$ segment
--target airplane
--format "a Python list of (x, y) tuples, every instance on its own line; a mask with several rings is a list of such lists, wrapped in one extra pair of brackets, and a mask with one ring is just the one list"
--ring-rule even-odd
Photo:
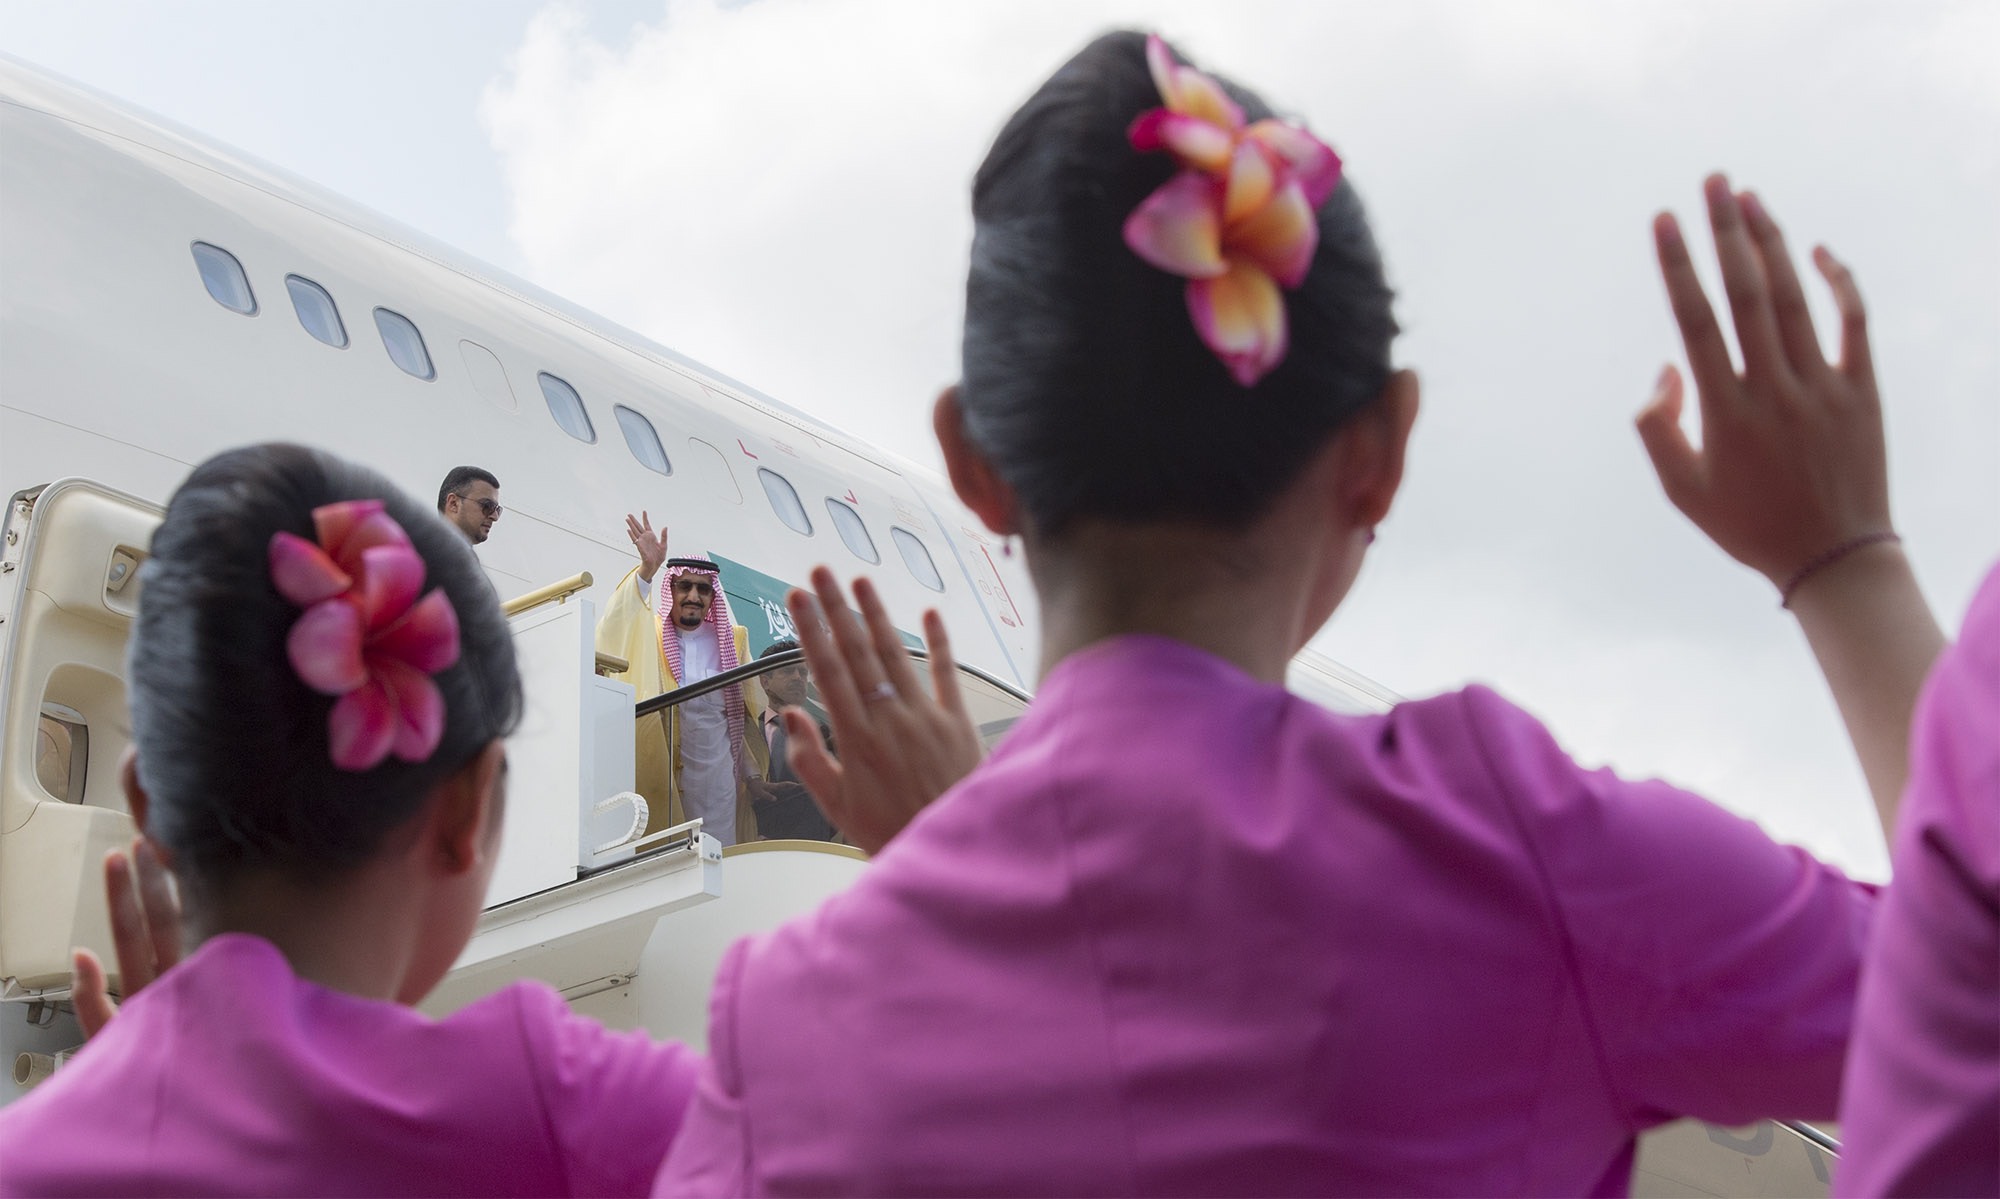
[[(129, 736), (122, 678), (124, 642), (143, 587), (146, 548), (167, 497), (194, 464), (229, 446), (267, 440), (303, 441), (370, 464), (416, 495), (429, 496), (452, 465), (476, 463), (500, 478), (504, 515), (478, 553), (513, 622), (531, 706), (510, 750), (513, 795), (501, 858), (476, 935), (425, 1009), (442, 1014), (524, 975), (542, 978), (606, 1023), (704, 1044), (707, 985), (727, 944), (806, 910), (866, 869), (861, 852), (837, 843), (750, 840), (724, 851), (694, 822), (649, 832), (645, 798), (633, 792), (633, 719), (798, 658), (784, 653), (643, 705), (593, 651), (593, 611), (634, 564), (622, 517), (644, 507), (670, 529), (670, 551), (715, 557), (753, 652), (790, 632), (781, 593), (822, 560), (874, 578), (894, 613), (937, 607), (949, 625), (973, 712), (989, 742), (1003, 734), (1032, 692), (1038, 622), (1027, 573), (931, 473), (847, 435), (806, 413), (306, 181), (99, 93), (0, 55), (0, 494), (10, 496), (0, 543), (0, 1020), (1, 1106), (55, 1071), (83, 1039), (69, 1008), (69, 947), (88, 944), (112, 960), (98, 863), (133, 834), (114, 768)], [(1820, 1129), (1771, 1122), (1732, 1131), (1683, 1120), (1643, 1139), (1635, 1194), (1825, 1194), (1837, 1144)], [(1292, 689), (1339, 712), (1382, 711), (1395, 694), (1308, 649), (1290, 669)]]

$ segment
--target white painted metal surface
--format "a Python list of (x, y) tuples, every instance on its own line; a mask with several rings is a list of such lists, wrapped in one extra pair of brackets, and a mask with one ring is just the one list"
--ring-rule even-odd
[[(717, 966), (728, 947), (743, 936), (768, 931), (852, 885), (865, 868), (865, 860), (851, 851), (806, 843), (753, 843), (723, 850), (720, 893), (715, 900), (677, 912), (662, 921), (646, 945), (635, 984), (573, 1000), (575, 1009), (619, 1028), (645, 1028), (656, 1037), (678, 1039), (699, 1047), (706, 1046), (708, 994)], [(771, 849), (776, 844), (797, 848)]]

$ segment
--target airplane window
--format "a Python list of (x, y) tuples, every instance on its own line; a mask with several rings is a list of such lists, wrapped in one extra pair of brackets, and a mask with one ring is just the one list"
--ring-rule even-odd
[(286, 284), (302, 326), (316, 339), (336, 348), (345, 348), (348, 344), (348, 339), (336, 305), (329, 293), (319, 285), (298, 275), (287, 275)]
[(621, 405), (614, 405), (614, 414), (632, 454), (642, 465), (663, 475), (671, 475), (672, 468), (654, 428), (648, 419), (636, 411)]
[(892, 538), (911, 574), (924, 586), (932, 590), (942, 592), (944, 588), (944, 583), (927, 548), (914, 534), (903, 528), (891, 526)]
[(802, 535), (811, 536), (813, 529), (808, 515), (794, 488), (784, 477), (766, 468), (759, 467), (758, 475), (774, 511), (787, 526)]
[(374, 318), (389, 356), (400, 369), (419, 379), (430, 380), (435, 378), (435, 371), (420, 332), (408, 318), (389, 310), (377, 307), (374, 311)]
[(862, 560), (872, 564), (879, 564), (880, 556), (859, 514), (850, 505), (829, 497), (826, 504), (835, 525), (848, 549)]
[(549, 410), (560, 427), (573, 438), (586, 443), (594, 443), (596, 438), (593, 425), (579, 395), (573, 387), (563, 380), (545, 372), (540, 372), (538, 379)]
[(40, 714), (37, 734), (36, 779), (49, 795), (62, 802), (81, 803), (84, 795), (89, 752), (89, 728), (83, 716), (67, 706), (47, 703)]
[(227, 251), (208, 243), (196, 241), (191, 246), (204, 286), (212, 298), (225, 307), (245, 315), (256, 315), (258, 308), (247, 277), (238, 260)]

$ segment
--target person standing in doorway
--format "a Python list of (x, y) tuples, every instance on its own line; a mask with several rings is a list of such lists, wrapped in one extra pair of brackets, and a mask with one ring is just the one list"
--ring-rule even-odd
[(437, 500), (438, 512), (473, 544), (478, 546), (487, 540), (493, 526), (504, 512), (499, 500), (499, 484), (495, 475), (481, 467), (462, 465), (453, 468), (441, 483)]
[[(667, 558), (665, 529), (653, 530), (648, 513), (627, 517), (628, 535), (641, 561), (613, 590), (597, 626), (596, 649), (627, 661), (627, 670), (615, 676), (633, 684), (641, 701), (736, 668), (749, 659), (746, 629), (733, 623), (715, 562), (698, 558)], [(754, 829), (754, 820), (744, 808), (767, 793), (763, 778), (766, 752), (761, 732), (748, 715), (764, 705), (755, 682), (727, 687), (642, 719), (636, 735), (636, 786), (653, 807), (649, 833), (697, 816), (724, 847), (736, 843), (738, 827)], [(655, 596), (655, 578), (665, 566), (665, 580)]]

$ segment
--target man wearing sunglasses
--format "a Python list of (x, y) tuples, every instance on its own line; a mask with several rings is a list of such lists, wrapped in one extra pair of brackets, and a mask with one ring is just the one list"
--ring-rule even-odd
[(475, 545), (483, 543), (489, 536), (493, 525), (503, 513), (499, 498), (499, 484), (494, 474), (475, 466), (457, 466), (449, 472), (440, 486), (437, 503), (438, 511)]
[[(632, 684), (641, 701), (722, 674), (749, 660), (746, 629), (733, 623), (715, 562), (696, 558), (667, 558), (665, 529), (654, 530), (646, 513), (627, 516), (627, 534), (641, 561), (609, 595), (596, 631), (596, 649), (630, 664), (618, 677)], [(769, 757), (765, 738), (748, 714), (764, 707), (756, 682), (748, 682), (701, 695), (639, 720), (635, 749), (636, 789), (649, 801), (649, 833), (697, 816), (724, 847), (736, 842), (739, 825), (747, 837), (756, 837), (755, 816), (747, 814), (751, 801), (769, 797), (764, 777)]]

